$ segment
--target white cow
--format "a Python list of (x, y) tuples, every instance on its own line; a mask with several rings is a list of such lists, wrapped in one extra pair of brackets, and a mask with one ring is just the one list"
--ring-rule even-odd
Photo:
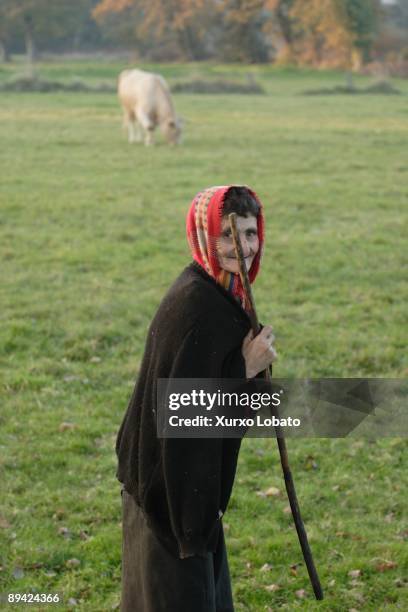
[(127, 128), (129, 143), (140, 142), (144, 136), (144, 144), (149, 145), (154, 143), (153, 135), (155, 128), (159, 126), (167, 142), (171, 144), (176, 144), (180, 142), (181, 132), (181, 124), (175, 113), (169, 89), (163, 77), (159, 75), (136, 69), (131, 70), (125, 70), (119, 75), (118, 86), (118, 94), (124, 113), (124, 127)]

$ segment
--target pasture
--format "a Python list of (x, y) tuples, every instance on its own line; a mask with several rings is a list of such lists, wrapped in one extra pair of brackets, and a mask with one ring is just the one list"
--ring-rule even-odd
[[(260, 318), (274, 327), (279, 360), (273, 370), (276, 377), (406, 377), (406, 334), (408, 82), (395, 81), (401, 96), (362, 95), (302, 96), (302, 90), (344, 83), (342, 74), (265, 68), (202, 65), (149, 66), (171, 81), (196, 77), (242, 79), (250, 71), (266, 90), (265, 96), (175, 94), (176, 109), (186, 120), (182, 147), (129, 145), (121, 128), (121, 113), (115, 95), (87, 93), (0, 94), (1, 396), (0, 431), (0, 592), (60, 593), (64, 610), (107, 611), (116, 607), (120, 597), (121, 505), (113, 444), (137, 374), (149, 322), (167, 287), (190, 260), (183, 221), (191, 198), (204, 186), (237, 182), (253, 186), (264, 204), (267, 225), (264, 264), (254, 290)], [(225, 520), (227, 543), (237, 610), (407, 610), (406, 577), (406, 441), (401, 439), (358, 440), (308, 440), (288, 442), (299, 499), (326, 597), (319, 605), (314, 600), (286, 501), (275, 440), (244, 440), (235, 487)], [(113, 82), (124, 63), (79, 61), (49, 62), (39, 67), (42, 77)], [(22, 68), (17, 63), (0, 69), (0, 82)], [(370, 79), (356, 76), (356, 83), (366, 85)], [(276, 495), (262, 494), (274, 486)]]

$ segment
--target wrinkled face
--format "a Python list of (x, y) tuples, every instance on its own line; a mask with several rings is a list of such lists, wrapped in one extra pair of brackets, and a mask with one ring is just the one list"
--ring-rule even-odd
[(174, 119), (167, 121), (163, 127), (164, 134), (166, 139), (169, 144), (179, 144), (181, 139), (181, 123), (179, 119)]
[[(259, 249), (259, 241), (257, 227), (257, 218), (252, 215), (247, 217), (237, 216), (237, 228), (241, 242), (247, 270), (249, 270), (255, 257)], [(238, 274), (239, 270), (238, 262), (236, 256), (228, 217), (223, 217), (221, 225), (221, 235), (217, 242), (217, 253), (220, 267), (230, 272)]]

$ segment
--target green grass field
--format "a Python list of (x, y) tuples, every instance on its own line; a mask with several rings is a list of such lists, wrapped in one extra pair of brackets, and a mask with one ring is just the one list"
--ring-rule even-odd
[[(64, 610), (104, 611), (114, 609), (120, 598), (121, 505), (113, 444), (139, 367), (148, 325), (165, 290), (189, 261), (183, 216), (194, 194), (205, 186), (238, 182), (254, 187), (264, 204), (267, 224), (265, 257), (255, 293), (261, 320), (274, 326), (280, 358), (273, 371), (277, 377), (406, 377), (406, 328), (408, 82), (395, 82), (401, 96), (301, 96), (302, 90), (344, 83), (342, 74), (253, 67), (179, 66), (153, 66), (171, 81), (198, 77), (242, 79), (248, 71), (266, 88), (267, 96), (175, 95), (176, 109), (186, 120), (184, 144), (180, 147), (128, 145), (121, 128), (121, 113), (114, 94), (0, 94), (1, 172), (0, 247), (1, 251), (0, 592), (60, 593)], [(244, 440), (233, 497), (225, 519), (228, 548), (237, 610), (408, 610), (406, 587), (406, 441), (401, 439), (355, 440), (291, 440), (288, 444), (301, 506), (326, 595), (322, 604), (314, 601), (287, 505), (274, 440)], [(118, 62), (71, 62), (40, 65), (40, 74), (46, 78), (112, 81), (123, 67)], [(19, 63), (0, 68), (0, 83), (22, 68)], [(279, 489), (277, 496), (258, 495), (270, 487)], [(355, 82), (364, 85), (370, 80), (359, 76)]]

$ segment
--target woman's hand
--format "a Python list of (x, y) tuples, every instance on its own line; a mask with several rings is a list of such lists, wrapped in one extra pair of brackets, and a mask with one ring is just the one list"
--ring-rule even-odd
[(266, 325), (254, 339), (252, 329), (244, 339), (242, 346), (242, 352), (246, 365), (246, 377), (251, 378), (255, 377), (260, 372), (264, 370), (278, 357), (273, 345), (275, 338), (272, 332), (272, 327)]

